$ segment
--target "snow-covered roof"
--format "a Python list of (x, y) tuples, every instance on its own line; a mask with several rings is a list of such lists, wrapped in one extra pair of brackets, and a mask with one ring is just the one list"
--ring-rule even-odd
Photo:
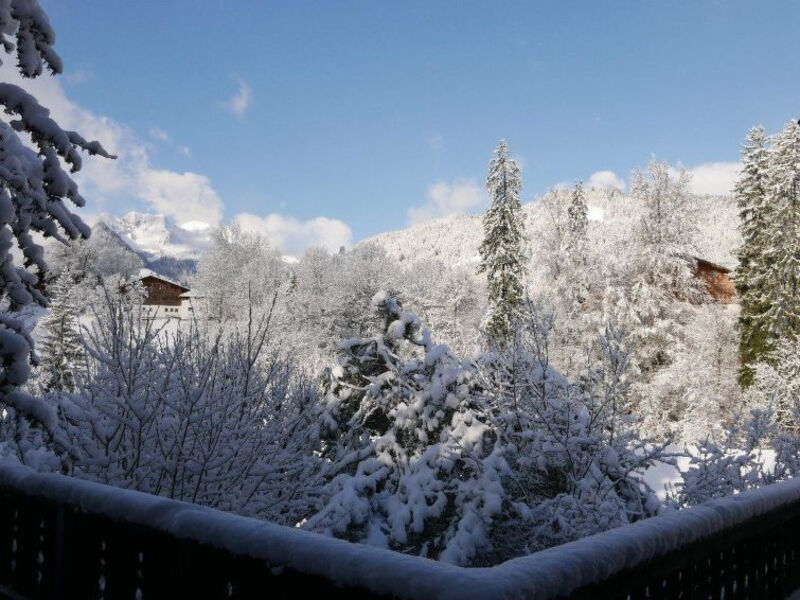
[(181, 294), (179, 297), (183, 299), (199, 298), (203, 298), (206, 296), (203, 292), (192, 290), (186, 292)]
[(180, 287), (188, 292), (189, 288), (178, 282), (168, 278), (156, 272), (146, 268), (142, 268), (139, 270), (138, 277), (139, 279), (143, 279), (147, 277), (152, 277), (160, 280), (174, 285)]
[(724, 273), (730, 273), (731, 269), (723, 265), (718, 264), (702, 258), (698, 257), (693, 257), (699, 267), (704, 267)]

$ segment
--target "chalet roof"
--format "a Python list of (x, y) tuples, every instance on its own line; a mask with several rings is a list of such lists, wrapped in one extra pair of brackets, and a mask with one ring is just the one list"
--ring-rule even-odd
[(693, 257), (699, 267), (704, 267), (723, 273), (730, 273), (732, 270), (726, 267), (698, 257)]
[(183, 299), (199, 298), (203, 298), (206, 296), (201, 292), (200, 292), (193, 290), (189, 290), (189, 291), (182, 293), (179, 297)]
[(151, 270), (146, 268), (143, 268), (139, 270), (138, 276), (140, 280), (150, 277), (176, 286), (184, 290), (184, 293), (190, 291), (190, 289), (183, 285), (162, 275)]

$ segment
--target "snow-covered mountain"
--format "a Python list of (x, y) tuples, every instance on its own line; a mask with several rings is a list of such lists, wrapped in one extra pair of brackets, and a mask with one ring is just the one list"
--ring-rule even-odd
[[(482, 217), (469, 215), (455, 215), (414, 225), (404, 229), (383, 233), (364, 240), (359, 244), (374, 244), (383, 248), (388, 255), (402, 263), (437, 260), (449, 265), (468, 267), (479, 263), (478, 248), (483, 238)], [(732, 268), (736, 265), (735, 250), (739, 243), (738, 220), (735, 204), (728, 198), (716, 196), (695, 196), (696, 225), (698, 229), (697, 254), (703, 258)], [(609, 246), (626, 244), (642, 212), (635, 199), (612, 189), (586, 189), (585, 193), (589, 210), (590, 229), (596, 236), (605, 238)], [(538, 239), (546, 228), (552, 227), (551, 219), (542, 203), (537, 201), (523, 204), (527, 233), (531, 242), (532, 260), (537, 260)], [(568, 190), (557, 190), (555, 194), (569, 194)]]
[(121, 217), (105, 214), (98, 217), (97, 221), (104, 224), (115, 233), (132, 249), (149, 261), (162, 258), (197, 259), (210, 243), (211, 226), (207, 223), (193, 222), (178, 225), (164, 215), (135, 212), (130, 212)]

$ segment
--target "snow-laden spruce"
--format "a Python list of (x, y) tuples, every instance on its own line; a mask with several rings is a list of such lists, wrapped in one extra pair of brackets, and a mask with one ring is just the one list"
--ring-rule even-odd
[(80, 328), (77, 299), (74, 293), (78, 276), (69, 264), (60, 274), (48, 292), (52, 299), (49, 305), (50, 313), (38, 324), (45, 332), (39, 344), (40, 363), (38, 384), (44, 391), (63, 390), (71, 392), (75, 390), (75, 375), (85, 356)]
[[(80, 208), (85, 202), (64, 164), (74, 173), (82, 167), (81, 151), (111, 158), (98, 142), (88, 142), (76, 132), (63, 130), (49, 115), (49, 111), (21, 87), (0, 82), (0, 104), (12, 120), (0, 120), (0, 302), (0, 361), (4, 365), (0, 375), (0, 411), (9, 407), (15, 414), (43, 425), (53, 439), (63, 446), (64, 440), (56, 426), (55, 411), (44, 402), (20, 390), (30, 376), (30, 362), (36, 362), (32, 340), (17, 313), (24, 307), (33, 303), (47, 305), (47, 298), (35, 287), (47, 271), (42, 247), (34, 241), (34, 232), (63, 241), (89, 236), (89, 228), (69, 209), (69, 203)], [(53, 48), (55, 33), (37, 0), (0, 0), (0, 37), (4, 51), (16, 58), (18, 69), (25, 78), (40, 76), (46, 67), (53, 75), (62, 71), (61, 60)], [(30, 135), (34, 150), (24, 143), (17, 133)], [(17, 264), (12, 250), (15, 246), (22, 252), (22, 264)]]
[(404, 310), (392, 296), (378, 292), (372, 301), (384, 320), (384, 330), (371, 336), (351, 339), (343, 344), (340, 363), (331, 373), (324, 414), (327, 442), (323, 455), (331, 462), (325, 504), (307, 523), (307, 527), (333, 535), (464, 565), (489, 546), (489, 531), (496, 516), (500, 513), (503, 497), (500, 475), (506, 467), (490, 421), (486, 394), (477, 383), (473, 367), (453, 356), (446, 346), (437, 345), (414, 313)]
[(526, 270), (524, 243), (526, 239), (525, 226), (521, 208), (520, 195), (522, 184), (521, 171), (516, 161), (510, 157), (506, 140), (501, 140), (489, 165), (486, 186), (492, 201), (483, 218), (484, 238), (480, 248), (480, 272), (486, 273), (488, 283), (489, 311), (485, 328), (489, 336), (498, 341), (510, 338), (515, 313), (523, 298), (523, 281)]
[(771, 348), (776, 341), (794, 339), (800, 332), (800, 124), (792, 119), (774, 139), (767, 171), (768, 201), (770, 205), (767, 228), (768, 241), (763, 257), (766, 268), (764, 276), (765, 289), (761, 299), (767, 306), (764, 315)]
[(737, 252), (738, 264), (735, 280), (741, 308), (739, 320), (741, 331), (739, 352), (742, 363), (740, 370), (740, 381), (745, 387), (752, 383), (754, 375), (754, 364), (768, 356), (769, 346), (765, 323), (764, 312), (767, 307), (763, 301), (765, 288), (772, 284), (766, 276), (768, 267), (766, 252), (771, 243), (769, 226), (772, 207), (768, 199), (767, 173), (769, 157), (766, 134), (763, 127), (757, 126), (749, 132), (741, 153), (742, 172), (734, 191), (740, 218), (739, 229), (743, 240)]
[(740, 353), (742, 364), (739, 381), (746, 387), (752, 384), (760, 364), (776, 364), (781, 344), (790, 343), (800, 334), (800, 124), (792, 119), (777, 135), (767, 138), (762, 127), (757, 127), (749, 132), (742, 151), (742, 170), (735, 192), (741, 220), (742, 244), (738, 252), (740, 262), (736, 274), (736, 283), (742, 306), (740, 321), (741, 328)]

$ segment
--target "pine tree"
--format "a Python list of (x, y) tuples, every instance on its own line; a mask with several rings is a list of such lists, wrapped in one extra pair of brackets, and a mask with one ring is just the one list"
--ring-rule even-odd
[(588, 293), (588, 210), (582, 185), (579, 181), (572, 192), (570, 204), (567, 210), (568, 220), (566, 256), (568, 263), (568, 277), (572, 280), (568, 283), (570, 288), (570, 298), (573, 310), (579, 305), (586, 301)]
[[(98, 142), (88, 142), (78, 132), (63, 130), (49, 115), (49, 111), (25, 90), (9, 82), (0, 82), (0, 105), (5, 116), (0, 121), (0, 297), (4, 302), (0, 310), (0, 413), (8, 412), (42, 426), (52, 440), (64, 450), (66, 442), (57, 427), (55, 411), (47, 403), (28, 394), (22, 390), (30, 375), (30, 365), (37, 363), (33, 343), (20, 313), (25, 306), (33, 304), (46, 305), (47, 300), (37, 288), (39, 277), (48, 270), (42, 246), (37, 243), (38, 233), (62, 241), (89, 237), (89, 227), (70, 210), (70, 205), (81, 207), (85, 202), (70, 174), (80, 170), (83, 162), (82, 152), (112, 158)], [(5, 0), (0, 3), (0, 47), (14, 60), (21, 77), (36, 78), (46, 69), (54, 75), (62, 71), (63, 63), (54, 48), (55, 34), (47, 15), (37, 0)], [(23, 446), (18, 436), (14, 443), (21, 449), (17, 456), (25, 461)]]
[(735, 281), (741, 305), (739, 354), (741, 363), (739, 382), (744, 388), (752, 384), (755, 364), (765, 359), (769, 352), (769, 347), (764, 315), (766, 309), (764, 287), (769, 283), (766, 277), (766, 266), (765, 255), (768, 238), (769, 210), (767, 172), (769, 164), (769, 152), (764, 128), (758, 125), (749, 132), (742, 150), (742, 174), (735, 188), (735, 196), (741, 220), (740, 227), (742, 242), (737, 254), (739, 263), (736, 272)]
[(381, 291), (372, 301), (386, 322), (382, 334), (351, 339), (343, 344), (340, 364), (332, 371), (326, 399), (324, 426), (328, 433), (324, 453), (331, 465), (324, 507), (308, 521), (309, 528), (359, 542), (372, 544), (464, 565), (489, 546), (489, 530), (503, 500), (499, 472), (503, 465), (501, 451), (489, 421), (485, 396), (476, 380), (473, 367), (455, 358), (446, 346), (435, 344), (428, 329), (423, 329), (419, 317), (401, 307), (395, 299)]
[(523, 246), (525, 239), (524, 224), (519, 196), (521, 187), (521, 171), (515, 160), (510, 158), (505, 140), (501, 140), (490, 163), (486, 185), (492, 202), (484, 217), (484, 239), (480, 247), (481, 262), (479, 271), (487, 274), (490, 307), (486, 327), (489, 337), (496, 342), (502, 344), (510, 338), (515, 314), (523, 299), (523, 280), (526, 268)]
[(68, 265), (61, 273), (49, 291), (53, 299), (50, 304), (50, 313), (40, 324), (46, 333), (40, 343), (40, 359), (41, 385), (44, 391), (63, 390), (73, 392), (75, 388), (75, 372), (83, 356), (82, 336), (79, 331), (78, 312), (72, 292), (77, 277)]
[(780, 341), (795, 339), (800, 331), (800, 123), (791, 120), (775, 138), (767, 172), (768, 200), (770, 206), (767, 212), (768, 223), (765, 229), (766, 240), (762, 263), (767, 269), (760, 279), (761, 287), (760, 301), (765, 305), (764, 322), (770, 348)]
[(639, 369), (646, 374), (671, 362), (674, 346), (679, 336), (680, 307), (675, 300), (691, 300), (697, 298), (699, 291), (694, 272), (693, 256), (697, 229), (693, 215), (692, 200), (688, 190), (689, 178), (684, 171), (672, 176), (669, 164), (652, 161), (646, 173), (637, 172), (634, 176), (632, 194), (645, 208), (634, 235), (637, 251), (631, 284), (631, 312), (629, 324), (635, 346), (635, 356)]
[(588, 209), (586, 203), (585, 196), (581, 182), (577, 182), (571, 194), (571, 201), (568, 209), (569, 225), (569, 233), (579, 250), (585, 252), (586, 248), (586, 238), (588, 231)]

